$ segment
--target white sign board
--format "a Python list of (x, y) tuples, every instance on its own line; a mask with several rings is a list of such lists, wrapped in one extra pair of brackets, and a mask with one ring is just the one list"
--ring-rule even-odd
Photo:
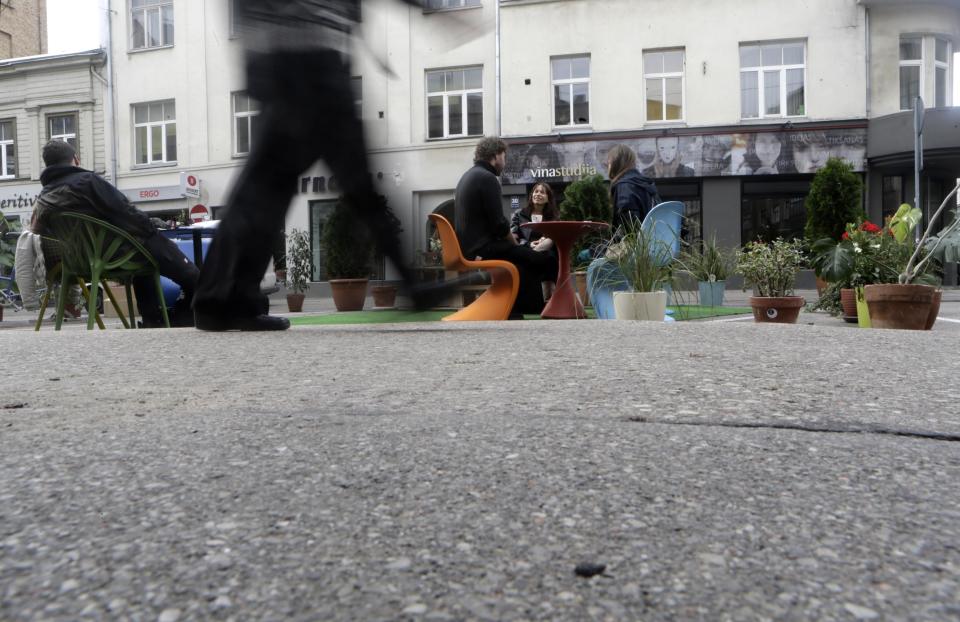
[(201, 194), (200, 187), (200, 180), (196, 175), (186, 172), (180, 172), (180, 185), (182, 196), (186, 197), (199, 199)]

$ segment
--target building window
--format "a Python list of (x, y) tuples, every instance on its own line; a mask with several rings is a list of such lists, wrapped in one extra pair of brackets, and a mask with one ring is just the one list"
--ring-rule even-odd
[(894, 215), (899, 207), (903, 202), (903, 180), (902, 176), (882, 176), (882, 215), (884, 222), (889, 217)]
[(590, 121), (589, 109), (590, 93), (590, 56), (551, 58), (554, 113), (554, 126), (565, 126), (588, 125)]
[(241, 29), (241, 23), (239, 9), (237, 5), (237, 0), (229, 0), (228, 8), (229, 12), (229, 33), (230, 37), (235, 37), (239, 36)]
[(68, 143), (76, 149), (77, 147), (77, 118), (76, 114), (64, 114), (62, 115), (52, 115), (48, 116), (48, 132), (49, 140), (60, 140)]
[(16, 153), (15, 120), (5, 120), (0, 122), (0, 179), (9, 179), (16, 177)]
[(426, 72), (427, 92), (428, 138), (447, 138), (482, 135), (483, 131), (483, 110), (482, 67), (464, 69), (433, 71)]
[(362, 112), (362, 77), (351, 77), (351, 86), (354, 102), (354, 111), (356, 119), (361, 119), (363, 115)]
[(772, 43), (744, 44), (740, 45), (741, 117), (745, 119), (756, 118), (806, 116), (805, 103), (805, 42), (773, 42)]
[(922, 51), (923, 43), (921, 37), (900, 37), (899, 51), (900, 110), (913, 110), (915, 98), (922, 93)]
[(481, 0), (427, 0), (424, 4), (424, 11), (444, 10), (477, 7), (481, 6)]
[(950, 41), (943, 39), (935, 38), (935, 60), (934, 64), (935, 78), (935, 92), (934, 96), (935, 106), (939, 108), (944, 107), (951, 106), (952, 100), (952, 89), (950, 77), (950, 60), (952, 56), (952, 46)]
[(810, 181), (744, 181), (742, 185), (741, 198), (741, 240), (743, 244), (757, 240), (769, 242), (779, 237), (789, 240), (803, 238), (806, 220), (805, 201), (809, 192)]
[(643, 56), (646, 97), (647, 120), (651, 122), (664, 121), (677, 121), (683, 119), (684, 99), (683, 77), (684, 73), (684, 50), (646, 51)]
[(258, 102), (245, 93), (234, 93), (232, 97), (233, 103), (234, 131), (234, 156), (242, 156), (249, 154), (259, 121), (260, 108)]
[(161, 47), (173, 45), (174, 31), (173, 0), (130, 0), (132, 41), (131, 45), (132, 49), (144, 49)]
[(170, 101), (134, 105), (135, 164), (145, 165), (172, 162), (177, 161), (176, 130), (176, 118), (175, 103)]

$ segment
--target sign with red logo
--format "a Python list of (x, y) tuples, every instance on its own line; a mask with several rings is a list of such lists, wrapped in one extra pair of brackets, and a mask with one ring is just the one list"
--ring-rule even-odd
[(198, 204), (191, 207), (189, 214), (191, 222), (196, 223), (206, 221), (210, 219), (210, 213), (206, 206), (202, 204)]
[(198, 199), (201, 195), (200, 186), (200, 180), (195, 175), (181, 171), (180, 176), (180, 186), (182, 194), (185, 197)]

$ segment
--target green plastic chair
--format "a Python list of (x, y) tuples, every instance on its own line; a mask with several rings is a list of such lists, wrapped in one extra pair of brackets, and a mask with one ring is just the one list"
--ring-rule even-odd
[[(55, 330), (61, 330), (67, 289), (73, 283), (79, 281), (84, 290), (88, 312), (87, 330), (92, 330), (95, 321), (103, 328), (97, 309), (98, 283), (102, 285), (105, 293), (116, 310), (125, 328), (135, 328), (136, 324), (133, 306), (132, 281), (137, 276), (153, 276), (159, 301), (164, 301), (158, 265), (150, 253), (137, 241), (126, 232), (108, 223), (88, 215), (75, 212), (62, 211), (45, 215), (44, 222), (49, 234), (44, 240), (59, 257), (61, 293), (57, 300)], [(126, 290), (129, 318), (128, 324), (107, 283), (107, 279), (123, 283)], [(35, 330), (39, 330), (52, 288), (48, 287), (43, 301)], [(169, 319), (165, 305), (161, 304), (164, 325), (169, 328)], [(91, 283), (90, 289), (84, 288), (84, 280)]]

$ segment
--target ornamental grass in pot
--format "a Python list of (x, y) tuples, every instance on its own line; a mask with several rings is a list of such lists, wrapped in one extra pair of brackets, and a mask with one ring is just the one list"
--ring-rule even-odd
[[(672, 282), (674, 266), (672, 248), (665, 241), (656, 239), (651, 231), (644, 231), (639, 224), (621, 230), (616, 237), (620, 240), (609, 245), (605, 258), (619, 270), (630, 291), (615, 291), (613, 295), (614, 313), (617, 320), (634, 320), (663, 321), (665, 317), (667, 296), (665, 289)], [(603, 287), (603, 283), (598, 282), (596, 286)]]
[(719, 246), (715, 235), (698, 244), (687, 248), (681, 255), (678, 261), (679, 267), (688, 272), (698, 280), (699, 299), (700, 305), (711, 306), (722, 306), (724, 298), (725, 282), (732, 270), (733, 264), (733, 257), (731, 253)]
[(779, 238), (769, 243), (757, 241), (748, 243), (745, 247), (736, 251), (736, 269), (744, 277), (744, 287), (752, 286), (758, 294), (749, 298), (749, 303), (753, 311), (755, 322), (795, 323), (804, 304), (804, 298), (793, 294), (796, 276), (804, 260), (802, 242), (798, 240), (788, 241)]

